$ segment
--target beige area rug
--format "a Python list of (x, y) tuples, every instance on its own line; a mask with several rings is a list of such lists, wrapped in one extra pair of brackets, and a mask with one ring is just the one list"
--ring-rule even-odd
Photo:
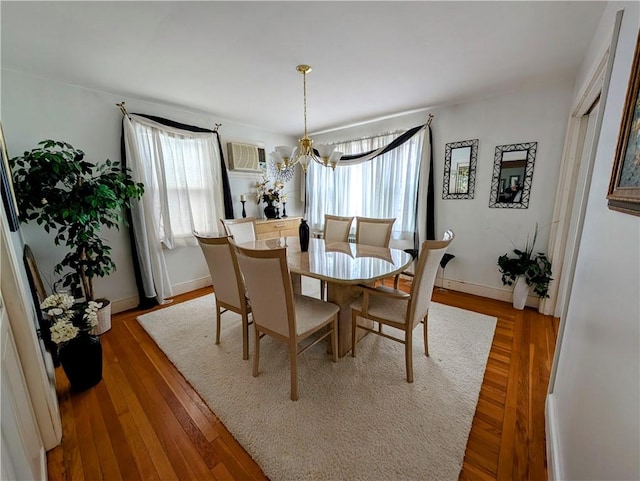
[(291, 402), (288, 354), (284, 345), (270, 338), (262, 340), (260, 375), (252, 378), (252, 359), (243, 362), (240, 317), (230, 312), (223, 314), (221, 345), (215, 346), (215, 299), (213, 294), (137, 317), (139, 322), (271, 480), (394, 480), (458, 480), (496, 323), (496, 318), (438, 304), (431, 304), (429, 325), (430, 358), (423, 356), (421, 326), (414, 330), (414, 384), (406, 383), (403, 345), (371, 334), (360, 342), (356, 359), (348, 355), (333, 364), (322, 343), (299, 356), (299, 401)]

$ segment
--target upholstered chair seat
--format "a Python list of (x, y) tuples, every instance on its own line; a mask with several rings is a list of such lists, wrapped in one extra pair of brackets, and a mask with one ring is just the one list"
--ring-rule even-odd
[[(383, 286), (376, 287), (376, 293), (388, 292), (394, 296), (384, 297), (373, 295), (369, 296), (368, 315), (378, 318), (383, 318), (401, 324), (405, 324), (407, 315), (408, 300), (410, 299), (410, 295), (402, 291), (387, 288)], [(363, 299), (364, 298), (360, 297), (351, 303), (351, 308), (361, 311)]]

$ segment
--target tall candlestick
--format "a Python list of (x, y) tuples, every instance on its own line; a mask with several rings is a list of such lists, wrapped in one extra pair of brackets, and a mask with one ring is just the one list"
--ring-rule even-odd
[(245, 205), (246, 200), (241, 200), (242, 206), (242, 217), (245, 218), (246, 218), (246, 214)]

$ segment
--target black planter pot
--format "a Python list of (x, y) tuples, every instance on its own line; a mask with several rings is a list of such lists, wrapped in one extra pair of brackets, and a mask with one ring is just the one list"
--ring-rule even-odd
[(274, 219), (277, 217), (277, 213), (276, 208), (272, 203), (270, 203), (264, 208), (264, 212), (267, 219)]
[(73, 390), (78, 391), (84, 391), (94, 386), (102, 380), (102, 349), (100, 340), (97, 336), (85, 335), (80, 335), (58, 348), (58, 357)]

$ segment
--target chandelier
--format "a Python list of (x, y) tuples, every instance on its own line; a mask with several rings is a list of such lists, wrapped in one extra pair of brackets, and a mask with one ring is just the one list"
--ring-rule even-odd
[(306, 74), (312, 71), (310, 65), (297, 65), (296, 70), (303, 75), (304, 124), (304, 136), (300, 139), (298, 147), (284, 146), (276, 146), (274, 151), (269, 155), (275, 164), (278, 171), (293, 169), (291, 168), (299, 163), (304, 173), (306, 173), (311, 162), (314, 161), (326, 167), (330, 167), (334, 170), (343, 154), (344, 153), (335, 151), (335, 146), (331, 145), (317, 145), (314, 150), (313, 141), (308, 135), (307, 125)]

